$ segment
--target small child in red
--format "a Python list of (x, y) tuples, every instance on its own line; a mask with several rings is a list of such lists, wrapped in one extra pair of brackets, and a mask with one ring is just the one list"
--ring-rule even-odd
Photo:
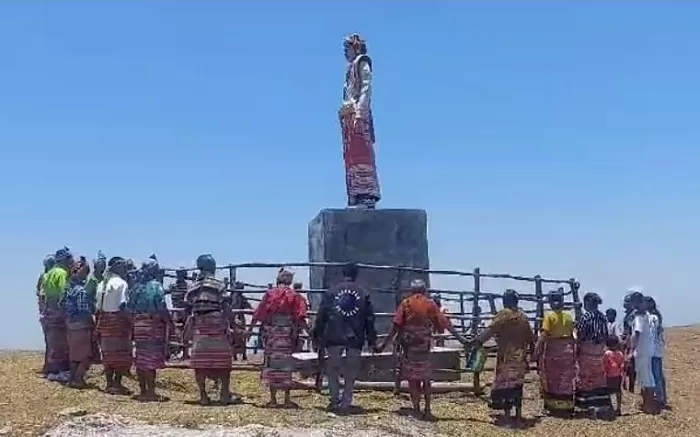
[(604, 365), (608, 388), (610, 390), (610, 394), (615, 394), (617, 403), (616, 404), (616, 411), (617, 415), (621, 414), (622, 393), (621, 390), (625, 360), (624, 355), (620, 348), (619, 339), (615, 336), (610, 336), (607, 342), (607, 349), (604, 356)]

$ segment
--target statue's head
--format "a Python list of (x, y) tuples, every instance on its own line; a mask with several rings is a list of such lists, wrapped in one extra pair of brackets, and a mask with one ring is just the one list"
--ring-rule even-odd
[(354, 33), (345, 37), (343, 43), (344, 53), (347, 60), (350, 61), (357, 57), (359, 55), (367, 53), (367, 47), (366, 42), (358, 33)]

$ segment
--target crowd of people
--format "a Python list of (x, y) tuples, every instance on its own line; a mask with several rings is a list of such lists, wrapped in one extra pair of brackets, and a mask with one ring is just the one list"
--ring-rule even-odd
[[(201, 255), (196, 261), (198, 272), (191, 280), (179, 273), (169, 293), (179, 312), (167, 307), (162, 271), (154, 254), (137, 269), (131, 261), (117, 256), (108, 259), (100, 252), (91, 269), (86, 257), (75, 258), (67, 247), (46, 258), (37, 289), (46, 347), (44, 373), (48, 379), (78, 389), (86, 387), (84, 376), (93, 363), (103, 364), (106, 394), (131, 395), (121, 381), (134, 367), (141, 391), (133, 398), (143, 402), (164, 401), (156, 390), (157, 371), (165, 366), (173, 333), (180, 337), (199, 389), (199, 402), (204, 405), (212, 404), (205, 387), (207, 379), (217, 381), (222, 405), (239, 403), (242, 399), (230, 391), (232, 363), (237, 345), (245, 345), (256, 327), (260, 326), (264, 358), (262, 374), (270, 395), (266, 407), (299, 408), (292, 398), (293, 353), (299, 350), (299, 336), (306, 332), (316, 347), (327, 353), (323, 370), (328, 380), (330, 400), (327, 410), (341, 414), (353, 408), (354, 385), (363, 347), (378, 353), (390, 345), (394, 346), (399, 379), (407, 380), (414, 413), (426, 419), (434, 419), (431, 412), (431, 376), (430, 353), (436, 334), (447, 331), (470, 351), (479, 351), (484, 343), (494, 337), (497, 345), (496, 368), (491, 393), (491, 408), (502, 411), (509, 422), (522, 420), (523, 383), (532, 361), (537, 361), (545, 410), (552, 415), (571, 416), (577, 409), (595, 413), (620, 411), (622, 388), (633, 391), (637, 381), (641, 387), (643, 412), (655, 413), (668, 405), (663, 370), (663, 337), (662, 318), (653, 299), (634, 290), (624, 299), (625, 315), (621, 324), (612, 308), (604, 314), (598, 309), (602, 302), (599, 296), (589, 292), (583, 297), (583, 315), (576, 321), (564, 307), (564, 296), (559, 290), (548, 294), (550, 310), (545, 313), (538, 337), (520, 307), (517, 292), (508, 289), (503, 295), (503, 309), (475, 337), (467, 338), (453, 326), (422, 280), (411, 280), (410, 291), (397, 308), (389, 335), (378, 342), (374, 312), (368, 292), (357, 280), (357, 266), (349, 263), (343, 270), (344, 279), (324, 293), (316, 316), (310, 324), (307, 302), (289, 269), (280, 268), (275, 282), (265, 293), (248, 326), (228, 285), (215, 277), (216, 263), (212, 255)], [(341, 392), (341, 373), (345, 382)]]
[(535, 350), (541, 382), (544, 407), (551, 415), (570, 416), (577, 407), (593, 412), (613, 410), (612, 396), (616, 397), (615, 413), (620, 414), (623, 387), (633, 393), (636, 380), (641, 388), (643, 412), (653, 414), (668, 406), (663, 368), (664, 338), (661, 315), (653, 298), (633, 290), (624, 299), (625, 316), (622, 323), (617, 323), (617, 311), (609, 308), (604, 315), (598, 308), (603, 302), (596, 293), (587, 293), (583, 299), (583, 314), (576, 323), (569, 312), (563, 310), (565, 300), (560, 292), (552, 292), (548, 298), (551, 310), (545, 314), (540, 335)]

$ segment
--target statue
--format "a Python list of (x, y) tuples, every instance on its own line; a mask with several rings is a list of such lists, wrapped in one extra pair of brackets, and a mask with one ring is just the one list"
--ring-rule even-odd
[(373, 209), (380, 198), (380, 190), (376, 167), (374, 150), (375, 136), (371, 107), (372, 65), (371, 60), (367, 53), (366, 42), (357, 34), (351, 34), (344, 39), (344, 51), (345, 57), (348, 62), (343, 93), (343, 102), (339, 112), (343, 143), (343, 155), (345, 163), (348, 206)]

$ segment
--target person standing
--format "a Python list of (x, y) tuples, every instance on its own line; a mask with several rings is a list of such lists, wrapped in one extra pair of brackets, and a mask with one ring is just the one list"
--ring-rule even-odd
[(65, 310), (63, 306), (63, 299), (69, 286), (69, 272), (73, 262), (73, 256), (68, 248), (64, 247), (56, 252), (54, 257), (56, 264), (45, 274), (43, 283), (44, 301), (44, 325), (47, 333), (48, 357), (47, 379), (54, 381), (65, 382), (70, 381), (70, 371), (69, 352), (67, 336)]
[(634, 356), (630, 353), (631, 349), (630, 343), (633, 332), (634, 319), (636, 313), (631, 301), (631, 296), (635, 293), (642, 293), (634, 289), (630, 289), (623, 301), (623, 306), (625, 313), (623, 320), (623, 331), (622, 344), (626, 357), (626, 363), (625, 376), (623, 384), (630, 393), (634, 393), (634, 391), (636, 380), (636, 368)]
[(654, 378), (656, 399), (662, 408), (668, 408), (666, 382), (663, 366), (663, 360), (665, 353), (665, 339), (661, 313), (658, 311), (655, 300), (650, 296), (645, 296), (644, 303), (649, 316), (650, 333), (653, 347), (651, 355), (652, 371)]
[(630, 341), (630, 354), (634, 359), (636, 375), (641, 388), (642, 404), (642, 411), (647, 414), (658, 414), (658, 405), (655, 398), (655, 394), (656, 384), (654, 378), (652, 364), (653, 344), (651, 336), (651, 329), (649, 320), (649, 316), (644, 304), (644, 296), (638, 292), (634, 292), (630, 297), (630, 303), (635, 312)]
[[(376, 348), (377, 333), (375, 327), (375, 315), (370, 298), (365, 288), (356, 282), (359, 268), (354, 264), (349, 264), (343, 270), (343, 281), (333, 286), (324, 293), (315, 322), (314, 330), (317, 344), (326, 349), (328, 356), (326, 367), (330, 396), (328, 411), (344, 413), (352, 407), (355, 378), (360, 367), (361, 353), (365, 343), (372, 349)], [(342, 365), (342, 357), (345, 352), (344, 381), (344, 388), (341, 396), (339, 378)]]
[[(408, 380), (409, 390), (414, 414), (420, 415), (427, 420), (435, 420), (431, 410), (432, 386), (432, 368), (430, 360), (430, 355), (433, 334), (442, 329), (447, 331), (463, 344), (467, 344), (467, 340), (458, 332), (440, 310), (433, 299), (429, 296), (426, 284), (422, 279), (413, 279), (410, 285), (410, 294), (401, 303), (395, 313), (392, 326), (386, 338), (376, 350), (381, 351), (396, 338), (402, 345), (404, 355), (402, 361), (401, 376)], [(421, 414), (421, 396), (424, 400), (424, 410)]]
[(618, 336), (610, 335), (607, 341), (607, 349), (604, 356), (604, 365), (608, 388), (611, 394), (614, 394), (616, 398), (616, 414), (621, 416), (622, 394), (621, 388), (622, 384), (622, 372), (624, 368), (624, 363), (625, 359), (624, 354), (620, 349), (620, 342)]
[(381, 197), (375, 158), (375, 134), (373, 117), (371, 107), (372, 81), (372, 62), (367, 53), (366, 41), (359, 34), (350, 34), (343, 40), (344, 54), (347, 64), (343, 94), (343, 100), (339, 113), (343, 145), (343, 156), (345, 161), (347, 194), (349, 207), (355, 207), (374, 208)]
[[(92, 273), (88, 278), (85, 284), (85, 289), (89, 299), (93, 302), (93, 308), (95, 308), (96, 302), (97, 288), (99, 283), (103, 281), (107, 263), (107, 259), (103, 253), (99, 251), (96, 258), (93, 261), (93, 269)], [(99, 338), (96, 327), (97, 325), (97, 321), (93, 324), (92, 345), (92, 353), (91, 358), (92, 364), (101, 364), (101, 353), (99, 345)]]
[(522, 420), (522, 405), (524, 380), (529, 368), (528, 352), (533, 350), (535, 337), (527, 317), (518, 307), (519, 298), (517, 293), (513, 290), (506, 290), (502, 298), (504, 308), (496, 314), (491, 323), (472, 343), (478, 348), (492, 337), (496, 336), (497, 348), (496, 366), (491, 395), (491, 409), (502, 410), (506, 421), (511, 423), (513, 407), (515, 409), (515, 421), (514, 425), (518, 426)]
[(605, 315), (607, 321), (608, 333), (610, 336), (614, 336), (618, 338), (618, 341), (622, 341), (624, 334), (624, 324), (616, 321), (617, 317), (617, 312), (614, 308), (610, 308), (606, 310)]
[(548, 298), (551, 310), (544, 315), (541, 329), (536, 348), (544, 408), (550, 415), (557, 416), (570, 417), (574, 412), (574, 381), (576, 377), (576, 367), (574, 329), (574, 321), (572, 315), (564, 310), (564, 294), (559, 291), (551, 291)]
[(292, 289), (293, 273), (285, 268), (281, 268), (277, 277), (276, 286), (266, 292), (254, 312), (250, 326), (247, 331), (246, 338), (250, 337), (254, 328), (258, 322), (262, 324), (265, 351), (262, 376), (268, 387), (270, 394), (270, 400), (264, 407), (273, 408), (279, 406), (277, 396), (278, 391), (284, 391), (284, 408), (300, 408), (291, 399), (292, 376), (293, 368), (292, 355), (301, 331), (310, 332), (307, 322), (308, 306), (304, 297)]
[(160, 269), (157, 259), (153, 256), (143, 264), (139, 281), (130, 295), (127, 306), (132, 317), (133, 331), (133, 336), (135, 347), (135, 366), (140, 389), (140, 394), (135, 398), (142, 402), (156, 402), (166, 400), (156, 393), (156, 381), (157, 371), (165, 367), (168, 328), (172, 326), (172, 321), (165, 302), (165, 293), (162, 285), (158, 280)]
[(96, 293), (96, 307), (98, 322), (97, 332), (100, 338), (100, 345), (106, 380), (105, 392), (114, 395), (129, 395), (130, 391), (122, 384), (123, 376), (131, 370), (133, 357), (131, 320), (127, 307), (128, 290), (126, 261), (121, 257), (112, 257), (107, 264), (107, 272), (102, 282), (98, 285)]
[(46, 329), (44, 321), (45, 299), (43, 284), (45, 276), (55, 265), (55, 259), (53, 253), (45, 257), (43, 262), (44, 270), (39, 276), (36, 288), (40, 325), (41, 325), (44, 338), (45, 346), (44, 362), (41, 373), (45, 376), (48, 374), (48, 363), (49, 349)]
[(198, 279), (192, 284), (185, 297), (186, 301), (191, 303), (191, 314), (185, 323), (183, 343), (191, 342), (192, 348), (190, 366), (194, 371), (199, 393), (199, 404), (208, 406), (212, 402), (206, 391), (206, 379), (214, 380), (220, 388), (220, 404), (225, 405), (240, 403), (241, 399), (231, 394), (232, 347), (231, 349), (230, 326), (233, 320), (229, 304), (223, 297), (224, 283), (215, 277), (216, 267), (216, 261), (210, 254), (198, 256), (196, 263), (199, 270)]
[(90, 366), (92, 354), (92, 341), (94, 325), (93, 317), (95, 309), (95, 299), (86, 291), (85, 284), (90, 271), (89, 264), (85, 258), (81, 257), (79, 261), (72, 265), (70, 279), (70, 286), (64, 298), (64, 307), (66, 312), (67, 334), (71, 372), (70, 388), (82, 389), (86, 387), (84, 377)]
[(597, 309), (603, 301), (597, 293), (586, 293), (583, 299), (584, 313), (581, 318), (576, 324), (577, 356), (578, 370), (575, 402), (578, 407), (587, 410), (595, 417), (601, 412), (605, 414), (612, 414), (612, 405), (608, 388), (604, 364), (604, 356), (608, 338), (607, 321), (603, 313)]

